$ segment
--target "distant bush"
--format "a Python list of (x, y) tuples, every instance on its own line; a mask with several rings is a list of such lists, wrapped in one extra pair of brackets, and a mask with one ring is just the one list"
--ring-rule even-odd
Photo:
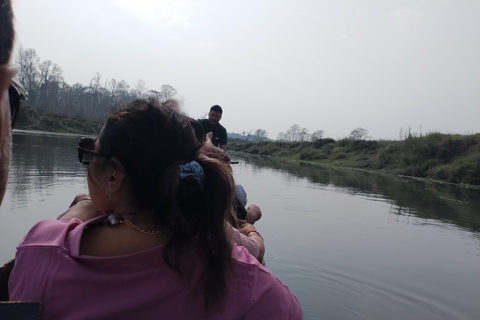
[(259, 154), (261, 150), (261, 148), (255, 144), (252, 145), (247, 148), (249, 149), (246, 149), (246, 152), (253, 154)]
[(300, 159), (303, 160), (318, 160), (327, 158), (327, 154), (326, 156), (321, 150), (318, 150), (314, 148), (308, 147), (309, 148), (302, 149), (300, 153)]
[(321, 149), (324, 154), (327, 155), (331, 155), (335, 147), (334, 143), (329, 143), (324, 145), (323, 145), (322, 149)]
[(325, 138), (323, 139), (318, 139), (312, 142), (314, 148), (321, 149), (324, 145), (329, 144), (334, 144), (335, 142), (335, 140), (330, 138)]
[(258, 146), (262, 149), (259, 152), (260, 155), (271, 155), (281, 150), (275, 143), (271, 142), (266, 142), (268, 143), (263, 143), (260, 145)]

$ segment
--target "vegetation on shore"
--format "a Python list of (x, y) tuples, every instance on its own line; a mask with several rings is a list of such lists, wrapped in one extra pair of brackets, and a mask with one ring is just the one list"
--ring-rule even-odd
[[(329, 138), (317, 139), (313, 141), (293, 142), (264, 141), (254, 142), (238, 139), (230, 139), (229, 151), (245, 153), (320, 164), (324, 164), (368, 170), (373, 170), (467, 185), (480, 186), (480, 133), (469, 135), (461, 135), (434, 133), (424, 135), (407, 134), (403, 140), (396, 141), (378, 140), (367, 140), (348, 138), (336, 141)], [(25, 103), (20, 110), (15, 127), (20, 129), (93, 135), (99, 134), (103, 121), (49, 113)]]
[(310, 142), (279, 142), (267, 141), (256, 143), (247, 142), (240, 140), (231, 140), (229, 144), (229, 151), (268, 156), (311, 163), (326, 164), (368, 170), (372, 170), (461, 184), (480, 186), (480, 134), (462, 135), (432, 133), (425, 135), (407, 135), (403, 141), (341, 139), (336, 141), (330, 138), (320, 139)]
[(18, 129), (53, 132), (72, 133), (91, 135), (95, 135), (99, 133), (103, 122), (96, 120), (91, 120), (49, 113), (35, 107), (26, 105), (21, 108), (15, 124), (15, 128)]

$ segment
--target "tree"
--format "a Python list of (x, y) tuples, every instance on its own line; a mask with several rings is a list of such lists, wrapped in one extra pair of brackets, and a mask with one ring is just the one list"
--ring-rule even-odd
[(129, 93), (130, 89), (130, 87), (128, 83), (124, 80), (122, 80), (117, 83), (117, 92), (118, 100), (121, 104), (121, 102), (126, 102), (132, 99), (132, 98)]
[(39, 65), (40, 59), (34, 49), (24, 49), (20, 46), (16, 59), (16, 63), (19, 71), (18, 76), (19, 81), (25, 86), (31, 98), (35, 96), (35, 90), (36, 90), (39, 73), (38, 67)]
[(58, 111), (59, 107), (59, 93), (61, 85), (63, 82), (63, 70), (56, 64), (49, 60), (43, 62), (38, 64), (38, 76), (37, 81), (38, 97), (37, 95), (38, 103), (38, 107), (50, 111)]
[(29, 105), (57, 114), (94, 119), (102, 118), (110, 112), (111, 108), (134, 99), (153, 95), (163, 103), (174, 98), (175, 102), (171, 102), (180, 108), (184, 103), (184, 98), (177, 95), (177, 90), (169, 85), (163, 85), (159, 91), (149, 90), (145, 87), (145, 82), (140, 78), (132, 88), (125, 80), (118, 81), (114, 79), (102, 78), (101, 74), (97, 72), (87, 86), (78, 83), (71, 85), (64, 82), (63, 70), (55, 63), (49, 60), (41, 61), (34, 49), (24, 49), (20, 47), (17, 52), (15, 62), (19, 71), (16, 77), (25, 87), (29, 94)]
[(139, 79), (135, 85), (134, 89), (133, 90), (134, 94), (136, 97), (137, 98), (142, 98), (143, 93), (145, 90), (145, 82), (143, 80)]
[(174, 99), (177, 94), (177, 90), (173, 87), (170, 85), (162, 85), (162, 86), (160, 90), (161, 91), (151, 90), (148, 92), (150, 97), (156, 98), (158, 100), (162, 103), (163, 103), (171, 99)]
[(286, 136), (287, 135), (283, 132), (280, 132), (277, 136), (277, 140), (280, 141), (287, 141)]
[(298, 141), (302, 142), (306, 141), (310, 141), (311, 137), (309, 133), (307, 128), (302, 128), (300, 132)]
[(301, 128), (298, 124), (294, 124), (284, 133), (282, 132), (278, 134), (277, 139), (277, 140), (284, 141), (301, 142), (310, 140), (310, 136), (307, 128)]
[(369, 138), (368, 134), (368, 130), (365, 129), (360, 127), (357, 127), (350, 133), (349, 138), (355, 140), (365, 140)]
[(324, 136), (324, 131), (322, 130), (318, 130), (314, 132), (311, 135), (311, 140), (314, 141), (322, 139)]
[(250, 131), (244, 131), (243, 130), (242, 135), (246, 141), (249, 141), (251, 139), (252, 135), (252, 130), (248, 130)]
[(254, 140), (254, 141), (259, 142), (265, 140), (265, 139), (267, 136), (267, 131), (263, 129), (256, 129), (253, 134)]

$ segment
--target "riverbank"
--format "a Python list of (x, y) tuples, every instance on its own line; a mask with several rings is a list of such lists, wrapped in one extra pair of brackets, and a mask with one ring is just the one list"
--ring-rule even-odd
[(456, 135), (436, 133), (431, 133), (423, 136), (409, 136), (405, 139), (400, 141), (374, 140), (360, 140), (344, 139), (336, 141), (332, 139), (320, 139), (313, 142), (270, 142), (249, 143), (239, 140), (231, 141), (228, 146), (230, 151), (267, 156), (289, 160), (346, 167), (383, 172), (473, 186), (480, 186), (480, 134), (468, 135)]
[[(229, 151), (245, 153), (316, 164), (323, 164), (367, 170), (377, 171), (460, 184), (480, 187), (480, 134), (464, 135), (458, 135), (435, 133), (424, 135), (409, 135), (403, 140), (396, 141), (380, 140), (360, 140), (344, 139), (335, 141), (329, 138), (321, 139), (311, 142), (283, 142), (267, 141), (255, 143), (237, 139), (230, 139)], [(101, 121), (47, 113), (37, 108), (26, 105), (20, 111), (15, 128), (29, 130), (95, 135), (99, 133), (102, 125)]]
[(95, 135), (99, 133), (103, 122), (95, 120), (90, 120), (78, 117), (72, 117), (48, 113), (38, 108), (26, 105), (21, 108), (16, 120), (15, 129), (53, 132), (70, 133), (91, 135)]

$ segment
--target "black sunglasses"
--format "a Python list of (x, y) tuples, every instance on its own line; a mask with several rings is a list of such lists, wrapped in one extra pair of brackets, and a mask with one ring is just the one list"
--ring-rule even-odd
[(21, 104), (21, 100), (23, 100), (27, 99), (28, 95), (27, 91), (25, 89), (22, 85), (21, 83), (14, 79), (12, 79), (9, 89), (10, 112), (11, 116), (11, 125), (12, 129), (13, 129), (16, 118), (19, 112), (19, 111)]
[(98, 153), (94, 151), (94, 145), (97, 139), (82, 137), (80, 141), (79, 142), (77, 150), (78, 150), (78, 156), (79, 162), (83, 164), (84, 165), (89, 165), (93, 160), (94, 156), (98, 156), (99, 154)]

